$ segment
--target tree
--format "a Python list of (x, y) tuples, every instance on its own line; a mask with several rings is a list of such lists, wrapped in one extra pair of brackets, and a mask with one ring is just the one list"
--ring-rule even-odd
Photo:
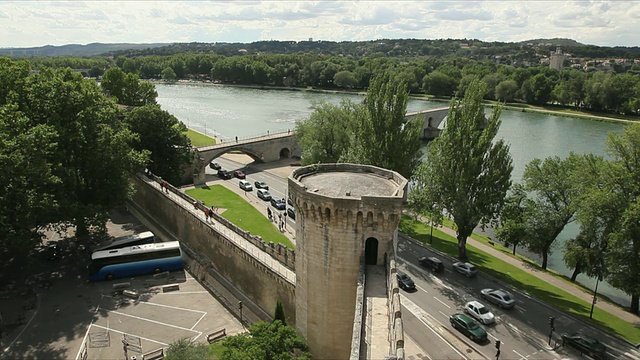
[(174, 116), (163, 110), (158, 105), (149, 105), (136, 108), (127, 113), (125, 119), (130, 128), (139, 137), (134, 143), (135, 149), (141, 152), (145, 151), (148, 155), (148, 160), (146, 167), (153, 173), (174, 184), (179, 183), (183, 172), (184, 165), (188, 165), (193, 159), (190, 140), (185, 134), (186, 126)]
[(166, 81), (175, 81), (177, 77), (176, 73), (174, 71), (171, 67), (167, 67), (162, 71), (161, 75), (162, 79)]
[(311, 355), (308, 351), (308, 346), (303, 338), (299, 336), (294, 328), (284, 325), (279, 319), (272, 322), (259, 322), (250, 327), (248, 334), (244, 333), (225, 338), (222, 344), (225, 348), (221, 356), (221, 360), (249, 359), (282, 360), (302, 360), (311, 359)]
[(48, 69), (33, 75), (28, 87), (25, 111), (26, 116), (36, 124), (45, 124), (56, 134), (58, 143), (56, 150), (46, 161), (52, 166), (51, 174), (61, 179), (53, 189), (59, 209), (58, 221), (73, 221), (76, 226), (76, 235), (80, 238), (86, 236), (89, 226), (96, 226), (104, 230), (105, 222), (104, 214), (115, 206), (123, 203), (131, 194), (133, 189), (129, 179), (134, 172), (141, 170), (145, 157), (131, 147), (135, 136), (119, 118), (119, 110), (115, 104), (104, 96), (95, 82), (83, 79), (81, 75), (68, 69), (55, 71)]
[(638, 314), (640, 294), (640, 154), (640, 124), (627, 125), (622, 134), (610, 134), (607, 146), (609, 155), (613, 157), (613, 161), (607, 162), (604, 172), (607, 176), (601, 186), (608, 191), (608, 200), (618, 206), (610, 209), (617, 212), (608, 217), (611, 230), (609, 237), (608, 250), (606, 259), (607, 281), (613, 286), (622, 290), (631, 296), (631, 312)]
[(548, 256), (557, 237), (567, 224), (575, 220), (577, 190), (575, 173), (584, 162), (579, 155), (572, 154), (562, 161), (559, 157), (549, 157), (544, 160), (534, 159), (526, 166), (523, 176), (523, 186), (532, 198), (522, 209), (526, 235), (521, 242), (529, 249), (542, 257), (542, 268), (547, 269)]
[(345, 100), (338, 105), (323, 103), (312, 105), (313, 112), (307, 120), (296, 122), (296, 128), (295, 135), (302, 150), (301, 162), (305, 165), (319, 163), (328, 163), (339, 162), (344, 155), (351, 144), (350, 135), (352, 131), (351, 127), (354, 121), (357, 105), (349, 101)]
[(508, 145), (502, 140), (494, 140), (500, 125), (501, 106), (495, 107), (490, 117), (486, 120), (481, 98), (485, 93), (485, 85), (476, 80), (470, 84), (463, 99), (454, 99), (451, 103), (446, 125), (439, 137), (427, 145), (428, 161), (419, 166), (416, 176), (425, 184), (429, 184), (422, 191), (433, 192), (428, 198), (438, 199), (437, 209), (441, 212), (446, 211), (453, 219), (457, 227), (458, 255), (459, 259), (466, 260), (466, 240), (478, 224), (485, 224), (497, 216), (502, 206), (511, 182), (510, 178), (513, 167)]
[(283, 325), (287, 326), (284, 310), (282, 303), (278, 300), (276, 304), (275, 314), (274, 317), (274, 321), (281, 321)]
[(198, 343), (186, 338), (182, 338), (170, 344), (165, 355), (164, 359), (169, 360), (206, 360), (210, 359), (209, 352), (209, 346), (203, 343)]
[(115, 67), (106, 71), (103, 76), (101, 82), (102, 89), (111, 96), (116, 98), (119, 104), (131, 106), (139, 106), (156, 104), (156, 99), (158, 95), (153, 84), (147, 81), (140, 81), (137, 75), (130, 73), (126, 73)]
[(422, 156), (420, 134), (424, 120), (419, 118), (411, 122), (405, 122), (406, 107), (408, 100), (408, 92), (405, 84), (392, 77), (389, 73), (384, 73), (371, 81), (364, 103), (356, 113), (356, 122), (354, 127), (353, 140), (350, 145), (345, 161), (378, 166), (396, 171), (407, 178), (411, 177), (419, 164)]
[(436, 70), (425, 76), (422, 81), (423, 87), (427, 94), (431, 94), (437, 96), (444, 96), (448, 97), (453, 96), (458, 86), (458, 81), (454, 78), (440, 71)]
[(506, 102), (511, 102), (515, 97), (515, 95), (518, 89), (517, 83), (513, 80), (510, 79), (499, 82), (496, 86), (495, 89), (495, 99)]
[(353, 73), (349, 71), (338, 71), (334, 76), (333, 82), (336, 86), (349, 89), (354, 87), (358, 85), (358, 82)]
[(520, 184), (514, 184), (511, 189), (511, 194), (506, 198), (505, 203), (500, 213), (496, 230), (496, 237), (500, 240), (507, 246), (513, 245), (513, 255), (515, 255), (517, 246), (524, 241), (528, 234), (526, 226), (528, 222), (526, 218), (527, 213), (526, 209), (531, 205), (531, 201), (528, 197), (524, 187)]

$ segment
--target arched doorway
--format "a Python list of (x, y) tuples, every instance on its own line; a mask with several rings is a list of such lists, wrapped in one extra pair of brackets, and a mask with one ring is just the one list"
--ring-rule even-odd
[(368, 265), (377, 265), (378, 247), (378, 240), (374, 238), (368, 238), (365, 243), (365, 264)]
[(290, 156), (290, 150), (288, 148), (284, 148), (282, 149), (281, 150), (279, 156), (281, 159), (285, 158), (289, 158)]

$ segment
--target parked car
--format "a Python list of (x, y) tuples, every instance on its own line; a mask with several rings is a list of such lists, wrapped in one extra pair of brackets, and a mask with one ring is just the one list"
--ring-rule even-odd
[(233, 176), (239, 179), (246, 179), (246, 175), (240, 170), (236, 170), (233, 172)]
[(292, 199), (289, 197), (288, 196), (287, 201), (288, 205), (293, 206), (294, 206)]
[(405, 273), (398, 271), (396, 275), (397, 277), (398, 284), (400, 288), (406, 291), (413, 290), (415, 290), (415, 285), (414, 281), (410, 278), (410, 276)]
[(271, 205), (278, 210), (285, 210), (286, 205), (283, 199), (274, 198), (272, 197), (270, 201)]
[(45, 249), (45, 255), (48, 261), (49, 260), (55, 260), (59, 259), (61, 254), (60, 249), (60, 248), (57, 242), (53, 241), (49, 241)]
[(264, 189), (268, 190), (269, 188), (268, 184), (266, 182), (262, 181), (255, 181), (254, 184), (255, 188), (258, 189)]
[(287, 210), (287, 214), (291, 219), (295, 220), (295, 212), (294, 208), (290, 207), (288, 207)]
[(481, 297), (486, 300), (491, 302), (499, 306), (504, 309), (511, 309), (515, 307), (515, 300), (513, 296), (509, 293), (500, 289), (496, 289), (486, 288), (481, 290)]
[(450, 315), (450, 322), (453, 328), (459, 331), (466, 336), (468, 336), (470, 339), (479, 343), (483, 343), (487, 341), (487, 334), (485, 330), (474, 320), (468, 316), (460, 313)]
[(472, 277), (476, 275), (477, 274), (477, 270), (475, 266), (467, 262), (457, 262), (453, 264), (453, 266), (454, 270), (468, 277)]
[(228, 171), (223, 169), (219, 169), (217, 175), (222, 179), (231, 179), (232, 177), (231, 173)]
[(210, 168), (216, 170), (220, 170), (221, 168), (221, 166), (216, 162), (211, 162), (209, 165)]
[(568, 345), (573, 347), (580, 351), (582, 354), (586, 354), (596, 359), (606, 359), (606, 346), (596, 339), (584, 334), (580, 333), (566, 333), (561, 335), (563, 342), (563, 346)]
[(268, 190), (264, 189), (258, 189), (257, 192), (257, 196), (261, 199), (265, 201), (269, 201), (272, 199), (271, 195)]
[(252, 191), (253, 189), (253, 187), (249, 181), (244, 180), (240, 180), (239, 183), (239, 187), (245, 191)]
[(424, 256), (419, 258), (419, 263), (423, 266), (428, 268), (435, 272), (440, 272), (444, 271), (444, 265), (441, 260), (435, 257), (428, 257)]
[(471, 301), (466, 303), (464, 309), (465, 313), (470, 315), (479, 321), (483, 324), (487, 325), (495, 322), (495, 316), (490, 312), (488, 308), (481, 303), (477, 301)]

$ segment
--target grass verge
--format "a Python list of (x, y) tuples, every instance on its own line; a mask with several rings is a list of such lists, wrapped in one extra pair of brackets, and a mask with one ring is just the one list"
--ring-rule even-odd
[(213, 138), (198, 132), (188, 129), (186, 132), (187, 137), (191, 140), (191, 144), (196, 147), (210, 146), (216, 144), (216, 140)]
[(213, 206), (223, 210), (221, 216), (252, 234), (261, 236), (265, 242), (280, 243), (292, 249), (296, 249), (289, 239), (284, 235), (266, 218), (255, 208), (239, 195), (221, 185), (214, 185), (212, 186), (187, 190), (186, 193), (196, 199), (203, 201), (206, 206)]
[[(593, 314), (593, 319), (589, 319), (591, 304), (580, 299), (556, 287), (551, 285), (521, 269), (496, 258), (472, 246), (467, 245), (467, 252), (470, 262), (474, 264), (483, 272), (517, 288), (546, 303), (560, 310), (570, 313), (584, 321), (627, 340), (635, 344), (640, 342), (640, 329), (630, 323), (608, 313), (596, 307)], [(457, 257), (457, 239), (435, 228), (433, 230), (433, 235), (431, 239), (429, 226), (406, 215), (403, 215), (399, 229), (400, 231), (424, 244), (453, 257)]]

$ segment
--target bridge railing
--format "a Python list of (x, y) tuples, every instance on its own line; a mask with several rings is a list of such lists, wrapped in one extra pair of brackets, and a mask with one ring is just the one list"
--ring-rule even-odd
[(231, 137), (219, 138), (220, 142), (215, 145), (211, 145), (197, 148), (200, 150), (207, 150), (216, 148), (229, 146), (229, 144), (236, 144), (249, 143), (257, 140), (273, 138), (278, 138), (288, 136), (294, 133), (293, 129), (283, 131), (275, 132), (263, 132), (259, 134), (255, 134), (241, 137), (237, 137), (229, 138)]

